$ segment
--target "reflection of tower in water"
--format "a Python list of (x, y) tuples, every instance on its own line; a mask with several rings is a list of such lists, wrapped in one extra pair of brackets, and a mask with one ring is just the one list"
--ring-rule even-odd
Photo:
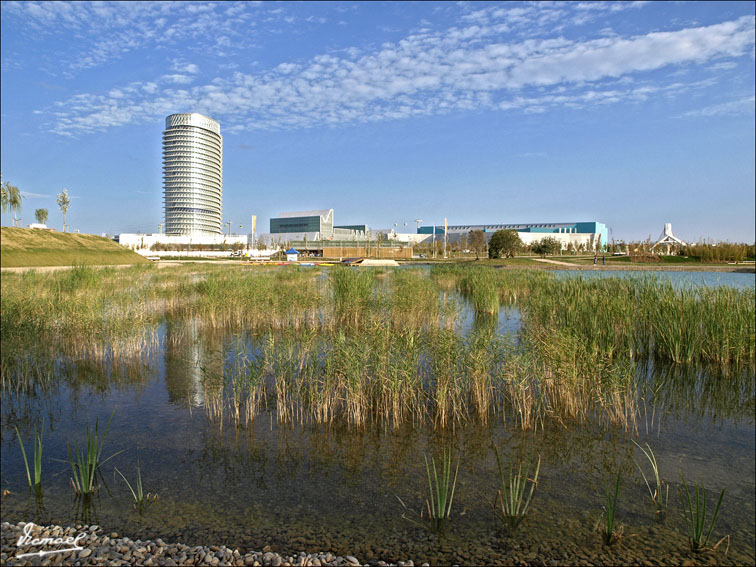
[(170, 402), (197, 407), (202, 406), (205, 401), (203, 385), (203, 369), (208, 370), (208, 364), (212, 365), (212, 357), (207, 355), (207, 351), (200, 337), (200, 325), (196, 318), (188, 321), (172, 322), (166, 322), (165, 380)]

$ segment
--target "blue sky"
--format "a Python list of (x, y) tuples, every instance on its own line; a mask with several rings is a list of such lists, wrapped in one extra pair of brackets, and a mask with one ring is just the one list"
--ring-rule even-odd
[(167, 114), (198, 111), (219, 121), (224, 139), (224, 220), (232, 220), (235, 232), (250, 231), (250, 215), (258, 215), (258, 232), (268, 231), (268, 219), (283, 211), (334, 208), (336, 224), (366, 223), (375, 228), (443, 222), (447, 216), (450, 224), (598, 221), (608, 224), (616, 241), (657, 238), (668, 221), (680, 238), (754, 242), (755, 133), (754, 116), (754, 2), (540, 2), (536, 3), (218, 2), (2, 2), (0, 68), (1, 175), (23, 191), (23, 223), (32, 222), (35, 208), (50, 209), (49, 225), (60, 228), (63, 220), (54, 198), (65, 186), (72, 198), (67, 225), (90, 233), (155, 232), (162, 219), (161, 136)]

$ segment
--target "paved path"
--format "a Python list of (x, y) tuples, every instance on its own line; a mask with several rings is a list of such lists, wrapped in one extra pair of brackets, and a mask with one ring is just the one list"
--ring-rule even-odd
[[(0, 270), (3, 272), (23, 272), (33, 270), (41, 272), (49, 272), (63, 270), (70, 270), (75, 266), (67, 265), (64, 266), (38, 266), (16, 267), (4, 267)], [(124, 265), (85, 265), (89, 268), (126, 268), (143, 264), (126, 264)]]
[(552, 260), (546, 259), (534, 259), (535, 261), (547, 263), (560, 265), (573, 267), (580, 266), (573, 263), (570, 263)]
[[(243, 265), (247, 266), (252, 264), (243, 260), (224, 259), (222, 260), (201, 260), (192, 259), (188, 260), (162, 260), (151, 263), (160, 269), (192, 263), (224, 264)], [(48, 272), (71, 269), (75, 266), (69, 265), (62, 266), (39, 266), (17, 267), (5, 267), (1, 268), (1, 272), (23, 272), (31, 270), (35, 270), (41, 272)], [(87, 265), (84, 267), (93, 268), (127, 268), (145, 264), (126, 264), (122, 265)]]

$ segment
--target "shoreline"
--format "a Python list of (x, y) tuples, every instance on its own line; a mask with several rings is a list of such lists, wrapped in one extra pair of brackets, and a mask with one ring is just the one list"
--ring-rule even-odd
[[(583, 265), (547, 259), (533, 259), (539, 264), (516, 264), (479, 262), (475, 260), (445, 261), (432, 262), (408, 260), (399, 262), (399, 266), (429, 266), (456, 265), (489, 266), (496, 269), (519, 270), (525, 270), (532, 269), (536, 270), (585, 271), (664, 271), (697, 272), (743, 273), (756, 274), (756, 268), (753, 264), (721, 265), (674, 265), (643, 264), (617, 265)], [(276, 266), (276, 263), (262, 264), (250, 264), (246, 262), (237, 260), (169, 260), (154, 262), (155, 266), (159, 269), (193, 263), (210, 263), (214, 264), (248, 266), (252, 265), (271, 266)], [(75, 266), (27, 266), (5, 267), (0, 268), (1, 273), (22, 273), (33, 269), (42, 273), (70, 269)], [(92, 265), (86, 267), (97, 268), (111, 268), (122, 269), (144, 264), (113, 264), (111, 265)]]
[[(65, 527), (58, 525), (39, 525), (22, 521), (14, 524), (3, 520), (1, 527), (0, 565), (15, 567), (61, 565), (165, 566), (170, 567), (198, 565), (240, 567), (429, 567), (429, 563), (410, 560), (384, 561), (373, 558), (366, 562), (351, 555), (340, 555), (326, 551), (275, 552), (267, 544), (261, 551), (243, 550), (222, 545), (190, 545), (164, 542), (160, 537), (153, 540), (133, 540), (116, 532), (107, 532), (98, 525), (78, 525)], [(528, 566), (593, 565), (681, 565), (688, 567), (711, 565), (744, 565), (743, 557), (734, 559), (717, 552), (696, 554), (683, 549), (661, 551), (658, 556), (648, 555), (649, 549), (636, 549), (618, 544), (610, 548), (600, 545), (583, 547), (572, 545), (563, 546), (560, 542), (532, 542), (512, 543), (510, 548), (501, 550), (500, 562), (470, 563), (459, 557), (454, 560), (432, 565), (459, 565), (492, 564)], [(49, 538), (45, 543), (34, 539)], [(28, 535), (20, 547), (19, 540)], [(592, 540), (598, 541), (596, 534), (592, 534)]]
[[(167, 543), (159, 538), (152, 540), (132, 540), (115, 532), (107, 534), (97, 525), (81, 525), (64, 527), (56, 525), (41, 526), (33, 523), (31, 529), (25, 527), (30, 523), (22, 522), (15, 524), (3, 521), (1, 525), (1, 535), (0, 564), (5, 566), (58, 565), (104, 565), (123, 566), (128, 565), (161, 566), (196, 565), (245, 567), (270, 566), (313, 566), (357, 567), (364, 564), (351, 555), (338, 556), (330, 552), (300, 553), (293, 555), (274, 553), (268, 546), (261, 551), (242, 551), (224, 546), (191, 546), (178, 543)], [(44, 538), (61, 539), (66, 543), (39, 545), (16, 545), (25, 534), (31, 535), (26, 542)], [(407, 567), (414, 567), (412, 560), (400, 563)], [(382, 566), (390, 564), (381, 561), (374, 564)], [(71, 548), (77, 544), (79, 549)]]

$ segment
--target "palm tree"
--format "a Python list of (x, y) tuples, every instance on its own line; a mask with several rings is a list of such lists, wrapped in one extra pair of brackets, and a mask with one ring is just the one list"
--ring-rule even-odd
[(4, 183), (4, 189), (2, 198), (3, 200), (3, 209), (5, 212), (9, 206), (13, 212), (13, 225), (17, 226), (19, 219), (16, 214), (21, 210), (22, 198), (19, 188), (7, 182)]
[(36, 209), (35, 211), (35, 215), (36, 219), (40, 224), (45, 225), (48, 218), (48, 214), (49, 214), (47, 209)]
[(64, 187), (62, 191), (57, 197), (57, 203), (63, 215), (63, 230), (65, 233), (66, 229), (65, 216), (68, 209), (70, 205), (70, 199), (68, 195), (67, 191)]
[(0, 187), (0, 192), (2, 208), (2, 212), (7, 212), (8, 206), (8, 193), (6, 187), (7, 183), (3, 181)]

